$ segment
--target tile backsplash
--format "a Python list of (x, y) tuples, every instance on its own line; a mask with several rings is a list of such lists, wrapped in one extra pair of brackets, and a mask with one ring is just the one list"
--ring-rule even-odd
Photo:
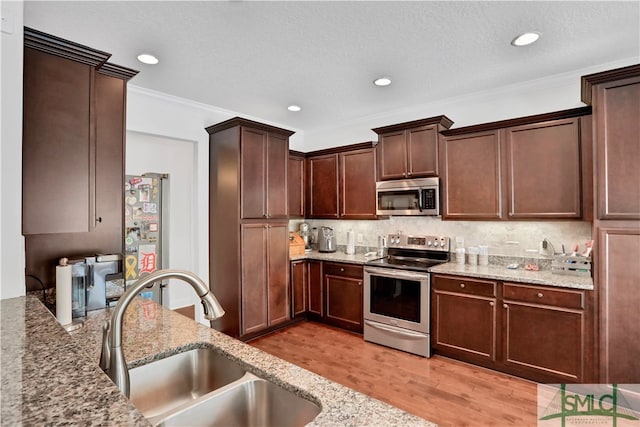
[(301, 222), (307, 222), (312, 227), (330, 226), (335, 230), (338, 245), (346, 245), (347, 231), (352, 230), (356, 233), (356, 246), (376, 247), (378, 235), (402, 232), (406, 234), (443, 235), (451, 238), (451, 251), (455, 250), (457, 236), (464, 238), (464, 246), (488, 245), (490, 255), (523, 256), (526, 250), (539, 249), (544, 238), (549, 239), (556, 252), (561, 252), (563, 244), (568, 252), (578, 243), (584, 249), (584, 243), (591, 239), (591, 223), (583, 221), (444, 221), (438, 217), (392, 217), (384, 220), (360, 221), (338, 220), (291, 220), (288, 227), (292, 231), (297, 231)]

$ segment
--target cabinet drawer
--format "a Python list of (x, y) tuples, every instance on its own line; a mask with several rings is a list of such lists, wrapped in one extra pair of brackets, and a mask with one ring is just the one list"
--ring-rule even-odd
[(496, 293), (497, 282), (493, 281), (485, 281), (460, 277), (445, 276), (433, 275), (433, 289), (435, 290), (455, 292), (482, 296), (495, 297)]
[(579, 309), (584, 309), (584, 293), (580, 291), (553, 289), (546, 287), (528, 286), (504, 283), (503, 296), (505, 301), (510, 300), (527, 302), (548, 305), (570, 308)]
[(323, 263), (323, 268), (324, 274), (328, 275), (332, 275), (348, 277), (359, 279), (363, 279), (363, 267), (358, 265), (347, 264), (337, 263)]

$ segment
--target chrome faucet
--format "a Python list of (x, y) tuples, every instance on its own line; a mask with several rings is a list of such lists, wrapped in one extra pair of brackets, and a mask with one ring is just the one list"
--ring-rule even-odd
[(136, 281), (120, 298), (113, 312), (111, 319), (107, 320), (103, 326), (103, 332), (102, 349), (100, 359), (100, 366), (117, 386), (123, 394), (129, 397), (130, 391), (129, 373), (126, 364), (122, 348), (122, 340), (123, 318), (126, 309), (131, 302), (142, 290), (158, 281), (166, 279), (180, 279), (190, 284), (200, 298), (204, 309), (204, 317), (211, 322), (213, 328), (213, 321), (223, 316), (225, 313), (218, 301), (201, 279), (189, 271), (167, 269), (154, 272)]

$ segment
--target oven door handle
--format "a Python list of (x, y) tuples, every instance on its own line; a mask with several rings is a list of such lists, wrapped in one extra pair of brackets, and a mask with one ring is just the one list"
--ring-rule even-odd
[(410, 338), (416, 338), (423, 339), (426, 334), (414, 332), (381, 324), (377, 322), (372, 322), (365, 319), (365, 324), (373, 328), (377, 328), (378, 329), (396, 334), (403, 335)]
[(404, 270), (389, 268), (365, 267), (364, 272), (370, 274), (384, 277), (404, 279), (413, 280), (422, 280), (429, 279), (429, 273), (420, 273), (408, 272)]

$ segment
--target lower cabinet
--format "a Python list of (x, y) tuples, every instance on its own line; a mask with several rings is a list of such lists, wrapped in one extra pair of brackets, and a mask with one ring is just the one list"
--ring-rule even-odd
[(333, 263), (324, 263), (323, 267), (324, 285), (324, 291), (326, 302), (326, 308), (324, 319), (326, 323), (356, 332), (363, 333), (363, 267), (357, 265)]
[(241, 336), (257, 332), (286, 321), (290, 319), (289, 270), (288, 247), (288, 225), (284, 223), (253, 223), (241, 225), (242, 258), (241, 275)]
[(437, 353), (540, 382), (581, 383), (593, 380), (592, 327), (589, 291), (557, 288), (516, 283), (486, 281), (455, 276), (433, 275), (432, 325), (434, 349)]
[(292, 316), (297, 317), (305, 316), (311, 319), (359, 333), (363, 332), (363, 267), (359, 265), (330, 262), (325, 262), (317, 260), (299, 260), (291, 262)]

